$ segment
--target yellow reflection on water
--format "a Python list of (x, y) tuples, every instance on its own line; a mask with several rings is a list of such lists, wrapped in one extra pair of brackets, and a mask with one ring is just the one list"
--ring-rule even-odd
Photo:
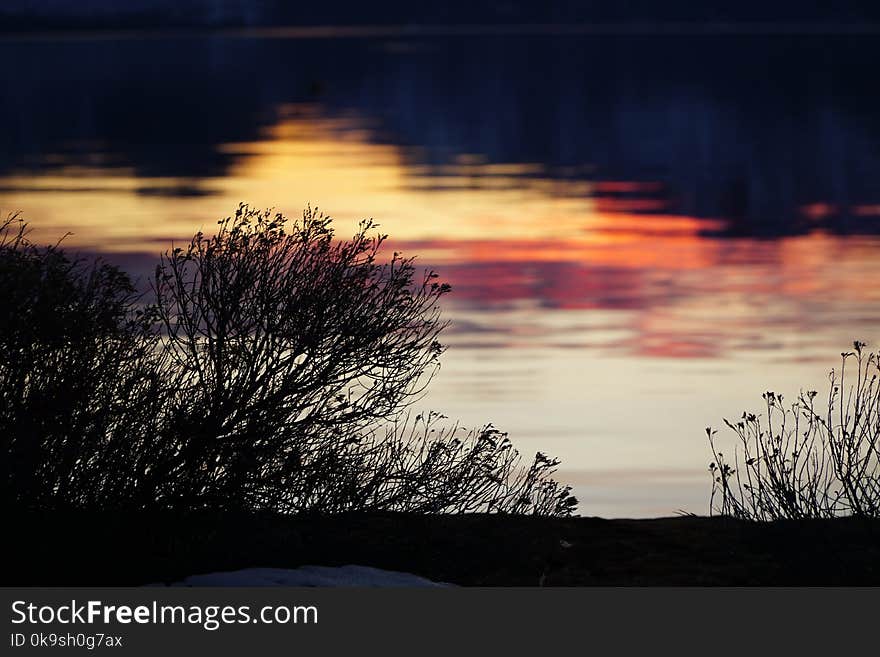
[[(406, 152), (399, 147), (369, 142), (367, 132), (353, 119), (318, 118), (310, 108), (288, 108), (284, 117), (257, 142), (224, 144), (219, 150), (236, 158), (231, 170), (224, 177), (195, 181), (136, 177), (130, 169), (69, 167), (46, 174), (11, 175), (0, 179), (0, 211), (22, 210), (41, 236), (49, 239), (70, 232), (69, 244), (111, 251), (156, 251), (173, 238), (180, 240), (229, 213), (241, 200), (260, 207), (274, 207), (290, 215), (298, 214), (306, 203), (320, 206), (336, 219), (339, 233), (350, 232), (359, 218), (374, 217), (397, 241), (444, 238), (466, 239), (495, 239), (500, 235), (520, 239), (567, 239), (584, 231), (596, 218), (593, 201), (580, 195), (584, 183), (565, 183), (534, 177), (534, 165), (494, 166), (479, 185), (418, 185), (417, 169), (409, 166)], [(202, 190), (203, 194), (176, 197), (172, 191), (184, 185)], [(448, 177), (462, 183), (462, 175)], [(560, 193), (548, 197), (548, 188)]]
[[(648, 236), (675, 251), (711, 224), (688, 217), (632, 215), (630, 207), (593, 194), (658, 190), (652, 183), (608, 182), (591, 183), (580, 180), (554, 180), (544, 175), (537, 164), (488, 164), (476, 156), (461, 156), (457, 163), (429, 171), (414, 154), (396, 146), (371, 142), (369, 132), (355, 119), (331, 119), (319, 117), (314, 107), (288, 107), (280, 112), (282, 118), (256, 142), (223, 144), (219, 150), (235, 160), (226, 176), (201, 181), (140, 177), (125, 167), (60, 167), (46, 174), (19, 174), (0, 178), (0, 212), (20, 210), (36, 229), (36, 238), (52, 241), (69, 232), (68, 244), (111, 252), (135, 251), (152, 253), (165, 248), (170, 240), (184, 240), (200, 229), (209, 230), (215, 219), (225, 216), (241, 201), (295, 215), (308, 202), (326, 209), (336, 220), (341, 235), (351, 231), (359, 218), (375, 217), (396, 242), (425, 242), (426, 254), (471, 259), (486, 251), (495, 257), (545, 259), (565, 258), (634, 259), (641, 262), (664, 250), (644, 247)], [(680, 266), (704, 266), (703, 260), (692, 253), (677, 261)], [(439, 245), (444, 241), (470, 245), (458, 255)], [(197, 194), (175, 195), (178, 188), (196, 189)], [(510, 246), (500, 252), (494, 244), (501, 238)]]

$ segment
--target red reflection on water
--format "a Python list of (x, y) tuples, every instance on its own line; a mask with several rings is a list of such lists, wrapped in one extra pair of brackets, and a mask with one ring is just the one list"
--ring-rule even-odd
[[(421, 264), (435, 266), (453, 287), (450, 303), (493, 317), (492, 313), (527, 307), (531, 322), (542, 323), (547, 345), (557, 339), (562, 316), (553, 313), (569, 311), (605, 311), (622, 314), (627, 336), (608, 339), (604, 346), (623, 349), (638, 357), (707, 358), (737, 349), (764, 350), (780, 346), (786, 339), (826, 346), (871, 333), (880, 317), (880, 289), (868, 283), (880, 274), (876, 238), (837, 237), (818, 233), (773, 241), (713, 239), (676, 230), (664, 235), (661, 230), (630, 231), (601, 238), (548, 241), (497, 240), (483, 241), (426, 240), (394, 246), (408, 252), (422, 254)], [(499, 330), (499, 334), (518, 335), (516, 325)], [(541, 329), (531, 328), (531, 336), (540, 335)]]

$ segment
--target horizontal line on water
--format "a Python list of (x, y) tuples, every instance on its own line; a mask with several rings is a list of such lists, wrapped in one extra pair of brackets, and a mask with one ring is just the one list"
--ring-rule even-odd
[(48, 41), (156, 39), (182, 39), (206, 36), (228, 38), (303, 39), (415, 37), (486, 36), (710, 36), (719, 35), (752, 36), (880, 36), (880, 23), (730, 23), (718, 22), (704, 23), (671, 22), (661, 23), (538, 24), (469, 25), (465, 24), (441, 25), (292, 26), (280, 27), (131, 29), (51, 30), (28, 32), (0, 32), (0, 41)]

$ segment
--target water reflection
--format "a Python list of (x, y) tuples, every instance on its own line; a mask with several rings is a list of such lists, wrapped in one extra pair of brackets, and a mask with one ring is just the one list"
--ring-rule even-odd
[(53, 240), (71, 230), (70, 246), (105, 253), (138, 274), (149, 272), (155, 252), (224, 216), (241, 200), (294, 213), (308, 200), (325, 206), (346, 233), (365, 213), (377, 218), (399, 248), (438, 268), (452, 284), (450, 350), (427, 403), (472, 425), (490, 420), (510, 430), (521, 446), (559, 454), (585, 496), (584, 513), (649, 516), (682, 508), (705, 510), (703, 427), (754, 405), (762, 390), (820, 386), (837, 352), (853, 338), (873, 339), (880, 313), (878, 230), (880, 226), (880, 122), (875, 113), (879, 92), (866, 66), (877, 55), (874, 40), (852, 38), (585, 38), (567, 37), (312, 40), (215, 38), (135, 41), (0, 42), (0, 76), (7, 91), (0, 109), (0, 211), (22, 209), (40, 238)]
[[(140, 194), (188, 195), (210, 192), (209, 179), (229, 175), (245, 154), (221, 146), (263, 140), (292, 107), (310, 103), (322, 118), (339, 118), (338, 137), (351, 130), (374, 143), (398, 146), (413, 186), (437, 188), (518, 183), (524, 178), (605, 183), (611, 187), (566, 186), (561, 192), (593, 195), (631, 211), (658, 212), (727, 219), (731, 231), (773, 234), (810, 231), (817, 223), (837, 231), (872, 232), (877, 229), (878, 124), (874, 116), (879, 93), (869, 69), (879, 47), (872, 37), (596, 37), (536, 36), (428, 39), (265, 39), (231, 38), (0, 42), (0, 75), (8, 92), (0, 111), (5, 130), (0, 163), (2, 172), (30, 172), (84, 166), (127, 170), (137, 177), (170, 179), (167, 185), (138, 187)], [(821, 204), (828, 212), (800, 211)]]

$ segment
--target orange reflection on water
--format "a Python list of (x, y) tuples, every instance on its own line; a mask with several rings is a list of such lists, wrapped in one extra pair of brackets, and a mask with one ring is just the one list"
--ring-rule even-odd
[[(819, 233), (770, 241), (750, 239), (722, 240), (679, 235), (662, 238), (654, 232), (642, 240), (634, 230), (623, 244), (598, 245), (587, 241), (562, 245), (499, 240), (494, 242), (426, 243), (407, 245), (412, 251), (436, 258), (458, 256), (439, 268), (452, 281), (455, 303), (489, 312), (497, 324), (502, 316), (508, 324), (504, 331), (481, 327), (482, 343), (493, 333), (504, 346), (528, 322), (530, 344), (559, 344), (560, 328), (564, 324), (569, 335), (577, 332), (572, 311), (609, 311), (621, 313), (613, 331), (600, 340), (583, 325), (581, 333), (592, 347), (616, 348), (641, 357), (704, 358), (778, 349), (782, 357), (807, 360), (834, 353), (856, 336), (872, 337), (880, 314), (880, 290), (868, 282), (880, 272), (876, 256), (880, 242), (875, 238), (843, 238)], [(507, 311), (524, 305), (534, 308), (528, 320)]]

